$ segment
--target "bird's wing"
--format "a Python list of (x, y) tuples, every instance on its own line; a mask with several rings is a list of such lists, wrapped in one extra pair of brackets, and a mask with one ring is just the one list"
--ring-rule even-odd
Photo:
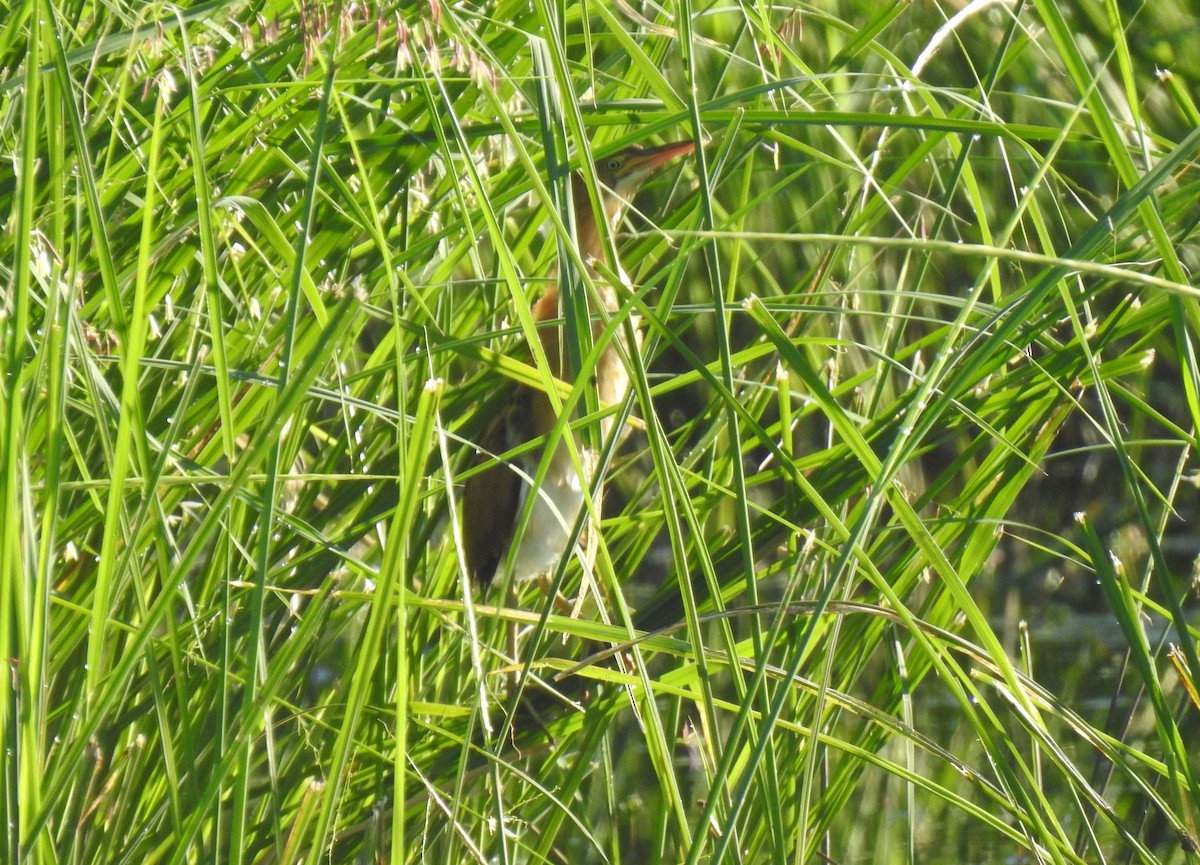
[(468, 571), (477, 584), (487, 587), (495, 577), (498, 567), (502, 566), (514, 533), (521, 504), (522, 477), (508, 464), (494, 458), (523, 442), (513, 440), (513, 400), (508, 407), (490, 422), (484, 432), (475, 465), (491, 461), (490, 465), (466, 481), (463, 497), (463, 533)]

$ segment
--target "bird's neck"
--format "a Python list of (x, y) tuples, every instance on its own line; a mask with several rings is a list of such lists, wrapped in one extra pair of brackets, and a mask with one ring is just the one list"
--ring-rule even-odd
[[(577, 173), (572, 175), (572, 196), (574, 211), (577, 247), (585, 264), (591, 259), (601, 260), (605, 257), (603, 239), (595, 217), (586, 183), (581, 175)], [(601, 189), (600, 193), (604, 202), (603, 215), (609, 226), (615, 226), (618, 222), (624, 203), (621, 198), (609, 190)], [(595, 275), (595, 271), (589, 266), (589, 272)]]
[[(599, 299), (604, 308), (611, 312), (619, 308), (616, 292), (608, 279), (599, 272), (593, 262), (606, 259), (600, 233), (592, 210), (590, 197), (582, 175), (572, 174), (572, 188), (577, 246), (582, 260), (599, 295)], [(533, 319), (539, 323), (563, 317), (557, 283), (551, 283), (532, 307)], [(540, 328), (538, 334), (556, 376), (562, 377), (564, 372), (560, 349), (559, 328)], [(616, 224), (624, 202), (610, 191), (601, 189), (604, 202), (604, 215), (610, 226)], [(603, 326), (596, 320), (593, 326), (594, 335), (598, 335)], [(618, 261), (614, 270), (622, 274)]]
[[(582, 176), (576, 173), (572, 175), (572, 186), (577, 248), (584, 264), (595, 285), (605, 309), (613, 311), (618, 308), (616, 293), (608, 280), (601, 275), (592, 262), (606, 259), (601, 235), (593, 213), (589, 194)], [(533, 307), (534, 321), (544, 321), (562, 317), (558, 286), (552, 283)], [(610, 225), (615, 225), (619, 218), (623, 203), (620, 198), (606, 190), (601, 190), (605, 204), (605, 217)], [(615, 270), (621, 272), (618, 261)]]
[[(534, 321), (545, 321), (562, 317), (559, 289), (557, 283), (551, 283), (542, 295), (534, 304), (532, 308)], [(610, 312), (616, 311), (619, 307), (617, 295), (608, 279), (597, 273), (594, 269), (589, 267), (588, 271), (592, 278), (604, 309)]]

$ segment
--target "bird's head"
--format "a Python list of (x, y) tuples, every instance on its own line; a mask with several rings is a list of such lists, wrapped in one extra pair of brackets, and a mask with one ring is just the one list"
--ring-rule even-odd
[[(610, 229), (615, 229), (623, 208), (635, 195), (646, 180), (672, 160), (693, 153), (696, 145), (691, 141), (681, 141), (654, 147), (635, 145), (597, 160), (595, 167), (604, 202), (604, 210)], [(600, 242), (593, 211), (589, 201), (586, 186), (581, 175), (577, 173), (573, 177), (576, 229), (581, 251), (589, 255), (600, 256)]]
[(618, 197), (627, 200), (631, 199), (650, 176), (674, 159), (694, 152), (695, 144), (691, 141), (682, 141), (655, 147), (635, 145), (599, 160), (596, 165), (597, 177), (606, 188)]

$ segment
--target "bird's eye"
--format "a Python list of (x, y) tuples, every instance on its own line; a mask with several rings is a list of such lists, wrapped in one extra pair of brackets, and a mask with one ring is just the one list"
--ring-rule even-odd
[(618, 158), (612, 158), (607, 161), (606, 165), (609, 170), (614, 171), (620, 168), (621, 162)]

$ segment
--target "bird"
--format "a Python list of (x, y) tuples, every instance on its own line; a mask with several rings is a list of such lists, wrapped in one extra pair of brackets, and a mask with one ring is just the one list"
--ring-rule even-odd
[[(515, 534), (543, 456), (543, 448), (530, 450), (506, 464), (496, 457), (551, 432), (557, 418), (549, 396), (537, 389), (514, 383), (503, 408), (484, 431), (475, 465), (487, 464), (466, 481), (463, 491), (463, 539), (467, 570), (472, 579), (483, 588), (508, 577), (513, 588), (532, 578), (547, 579), (566, 552), (572, 529), (583, 506), (586, 478), (594, 473), (599, 457), (588, 449), (576, 446), (581, 473), (562, 438), (556, 443), (520, 539)], [(616, 231), (625, 208), (646, 179), (677, 158), (693, 153), (696, 145), (691, 140), (656, 146), (634, 145), (598, 161), (595, 166), (604, 215), (611, 233)], [(619, 308), (616, 291), (591, 262), (604, 260), (602, 236), (584, 177), (577, 171), (571, 177), (575, 235), (580, 256), (594, 280), (602, 306), (611, 313)], [(629, 378), (616, 346), (610, 342), (597, 361), (595, 380), (600, 406), (620, 404), (629, 389)], [(560, 327), (539, 326), (538, 337), (555, 379), (575, 380), (562, 353)], [(531, 308), (535, 324), (562, 318), (557, 285), (551, 284)], [(600, 423), (601, 438), (609, 436), (615, 419), (610, 416)], [(593, 336), (599, 336), (604, 323), (596, 319), (593, 325)], [(592, 500), (599, 508), (599, 491)]]

